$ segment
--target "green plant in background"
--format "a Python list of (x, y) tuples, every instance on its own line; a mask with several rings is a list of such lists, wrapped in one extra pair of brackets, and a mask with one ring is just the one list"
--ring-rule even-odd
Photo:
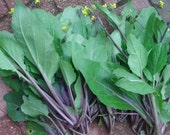
[[(53, 135), (76, 134), (88, 134), (88, 125), (98, 116), (102, 117), (111, 134), (115, 119), (123, 120), (128, 115), (133, 125), (132, 129), (138, 134), (159, 135), (163, 134), (167, 122), (170, 121), (169, 88), (170, 69), (169, 60), (169, 52), (170, 34), (168, 31), (168, 26), (162, 22), (161, 18), (157, 13), (154, 8), (150, 7), (144, 9), (139, 13), (134, 9), (130, 1), (121, 13), (121, 15), (117, 15), (112, 8), (100, 5), (96, 3), (95, 8), (69, 7), (56, 16), (54, 16), (40, 9), (35, 9), (31, 10), (26, 7), (20, 2), (16, 3), (12, 19), (12, 33), (4, 31), (0, 31), (0, 74), (8, 85), (12, 87), (13, 91), (4, 96), (7, 103), (7, 110), (10, 117), (15, 121), (28, 121), (26, 134), (47, 134), (44, 130)], [(114, 29), (111, 33), (107, 32), (101, 21), (96, 9), (106, 16), (107, 20)], [(90, 20), (94, 14), (96, 19)], [(41, 131), (42, 127), (46, 129)]]

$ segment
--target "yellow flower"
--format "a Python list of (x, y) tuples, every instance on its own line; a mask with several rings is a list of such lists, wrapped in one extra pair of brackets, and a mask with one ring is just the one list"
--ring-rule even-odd
[(102, 6), (105, 8), (107, 8), (107, 4), (106, 3)]
[(165, 3), (161, 0), (159, 2), (159, 7), (162, 8), (163, 8)]
[(82, 9), (82, 14), (85, 16), (89, 15), (91, 12), (89, 8), (90, 7), (85, 6), (83, 10)]
[(93, 3), (92, 8), (95, 9), (96, 9), (96, 7)]
[(87, 14), (89, 13), (85, 10), (82, 10), (82, 14), (85, 16), (89, 15)]
[(116, 3), (112, 4), (110, 4), (111, 8), (116, 9), (117, 7)]
[(94, 21), (95, 20), (95, 16), (91, 16), (91, 21)]
[(90, 9), (88, 8), (90, 7), (86, 6), (83, 8), (88, 11)]
[(14, 13), (14, 8), (11, 8), (9, 12), (7, 13), (12, 14)]
[(63, 25), (62, 28), (63, 31), (66, 31), (67, 30), (67, 26), (65, 25)]
[(41, 2), (41, 0), (34, 0), (35, 4), (37, 4)]

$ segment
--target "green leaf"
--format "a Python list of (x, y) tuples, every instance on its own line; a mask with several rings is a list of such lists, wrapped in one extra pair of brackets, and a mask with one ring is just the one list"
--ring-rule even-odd
[(11, 92), (9, 93), (4, 96), (4, 100), (6, 101), (7, 105), (7, 111), (10, 118), (14, 121), (24, 121), (25, 119), (25, 115), (21, 110), (21, 105), (23, 102), (22, 97), (23, 93), (21, 92)]
[(85, 49), (84, 52), (81, 53), (85, 53), (88, 59), (96, 61), (107, 61), (108, 59), (108, 57), (106, 45), (105, 38), (103, 38), (99, 36), (94, 38), (90, 38), (90, 39), (85, 41), (83, 44), (85, 45)]
[(79, 9), (80, 11), (80, 7), (78, 7), (74, 8), (70, 6), (66, 8), (65, 8), (60, 18), (60, 20), (63, 25), (67, 25), (71, 23), (73, 24), (79, 20), (78, 11)]
[(72, 34), (68, 36), (67, 41), (68, 43), (68, 41), (73, 42), (80, 44), (82, 44), (84, 40), (85, 40), (83, 36), (79, 34)]
[(156, 44), (153, 48), (149, 55), (148, 60), (148, 68), (152, 75), (156, 75), (155, 74), (160, 72), (163, 68), (165, 65), (167, 61), (167, 46), (162, 44)]
[(48, 135), (48, 133), (46, 133), (43, 127), (34, 122), (28, 122), (27, 125), (26, 129), (27, 127), (25, 135)]
[(160, 18), (160, 17), (157, 12), (155, 8), (151, 6), (150, 6), (146, 8), (143, 8), (142, 10), (136, 19), (137, 23), (140, 23), (141, 24), (143, 28), (145, 28), (149, 18), (151, 15), (151, 14), (155, 13), (156, 15), (156, 17)]
[(163, 102), (163, 106), (162, 104), (163, 109), (161, 113), (161, 118), (162, 122), (164, 122), (165, 123), (170, 121), (170, 104), (166, 102)]
[(21, 74), (18, 70), (18, 66), (12, 61), (0, 50), (0, 59), (1, 57), (0, 62), (1, 63), (0, 65), (1, 71), (5, 70), (4, 71), (9, 73), (4, 73), (6, 74), (10, 73), (8, 72), (11, 71), (18, 74), (19, 77), (21, 77), (25, 78), (22, 73)]
[(143, 69), (146, 67), (148, 58), (148, 55), (146, 50), (139, 40), (133, 35), (129, 35), (129, 37), (127, 43), (127, 50), (129, 54), (128, 63), (129, 66), (133, 73), (134, 73), (140, 77), (142, 76)]
[(124, 69), (119, 67), (120, 68), (115, 69), (113, 72), (113, 73), (118, 79), (123, 78), (127, 79), (128, 80), (140, 80), (137, 76), (131, 73)]
[(20, 2), (17, 2), (14, 8), (16, 9), (13, 16), (12, 21), (12, 26), (16, 40), (20, 43), (21, 46), (24, 50), (25, 55), (32, 63), (36, 65), (39, 71), (44, 75), (51, 81), (52, 81), (53, 76), (57, 70), (58, 68), (59, 57), (55, 49), (53, 42), (53, 38), (49, 33), (41, 24), (41, 22), (39, 22), (35, 15), (32, 14), (31, 11)]
[(154, 26), (157, 18), (156, 17), (155, 13), (152, 13), (148, 20), (147, 25), (146, 23), (146, 28), (144, 30), (144, 34), (143, 43), (145, 47), (147, 50), (148, 51), (150, 51), (153, 47), (155, 43), (154, 42), (153, 35), (154, 37), (154, 32), (153, 32), (155, 27)]
[(60, 68), (65, 81), (66, 81), (67, 85), (70, 87), (72, 84), (76, 79), (76, 75), (73, 67), (69, 62), (62, 60), (60, 62)]
[[(107, 90), (108, 85), (107, 81), (105, 84), (104, 80), (111, 79), (111, 72), (108, 65), (106, 63), (102, 63), (93, 61), (86, 59), (85, 60), (81, 54), (81, 51), (78, 51), (72, 48), (73, 62), (75, 67), (79, 70), (80, 70), (84, 77), (90, 89), (98, 98), (103, 104), (119, 109), (130, 110), (132, 109), (133, 111), (133, 108), (120, 99), (114, 95), (116, 92), (115, 93), (113, 92), (117, 90), (116, 89), (110, 90), (112, 91)], [(80, 57), (77, 57), (78, 56)]]
[(81, 80), (79, 76), (74, 86), (75, 96), (75, 101), (74, 101), (76, 109), (80, 109), (81, 107), (81, 106), (83, 99), (83, 94)]
[(64, 37), (65, 33), (62, 29), (62, 25), (59, 19), (51, 14), (51, 13), (45, 11), (41, 9), (34, 9), (33, 11), (32, 9), (32, 14), (34, 14), (43, 27), (56, 39), (57, 39), (57, 38), (61, 40)]
[(73, 53), (77, 50), (79, 50), (79, 54), (76, 56), (84, 57), (91, 60), (96, 61), (106, 61), (110, 58), (108, 56), (108, 52), (107, 48), (105, 44), (106, 42), (104, 41), (105, 39), (101, 37), (98, 37), (94, 38), (90, 38), (90, 39), (83, 42), (83, 45), (76, 44), (72, 44), (72, 53)]
[(45, 130), (46, 131), (50, 134), (52, 134), (56, 133), (56, 131), (52, 126), (51, 128), (51, 124), (48, 123), (50, 121), (47, 121), (47, 123), (44, 121), (43, 122), (38, 119), (39, 118), (27, 117), (28, 123), (32, 123), (28, 126), (27, 125), (27, 129), (29, 129), (33, 130), (33, 134), (34, 132), (38, 134), (39, 133), (41, 133), (46, 135), (45, 132), (46, 134)]
[[(78, 57), (77, 56), (79, 52), (80, 51), (76, 52), (76, 50), (73, 54), (73, 62), (79, 71), (80, 70), (84, 77), (90, 89), (97, 97), (102, 103), (108, 106), (112, 107), (116, 109), (125, 110), (134, 110), (134, 109), (150, 124), (151, 124), (150, 120), (147, 116), (147, 115), (143, 109), (143, 108), (140, 103), (139, 105), (140, 98), (139, 96), (134, 94), (130, 92), (122, 92), (119, 88), (115, 86), (113, 82), (111, 81), (112, 75), (111, 69), (116, 68), (118, 68), (117, 64), (110, 63), (98, 62), (93, 61), (80, 57), (82, 58)], [(81, 56), (80, 53), (79, 56)]]
[(24, 69), (25, 69), (24, 60), (24, 54), (22, 49), (16, 41), (11, 33), (3, 31), (1, 32), (0, 33), (0, 57), (1, 57), (0, 61), (1, 65), (0, 63), (0, 68), (3, 70), (7, 70), (12, 71), (16, 73), (21, 77), (23, 77), (23, 75), (17, 70), (21, 68), (20, 67)]
[(36, 117), (40, 115), (47, 116), (48, 116), (48, 112), (49, 114), (47, 106), (40, 100), (35, 100), (31, 99), (33, 100), (28, 100), (23, 103), (21, 107), (21, 110), (27, 115), (31, 116), (32, 117)]
[(18, 91), (22, 90), (22, 81), (18, 78), (14, 76), (11, 77), (10, 75), (9, 77), (5, 77), (1, 78), (3, 79), (3, 83), (4, 82), (13, 90)]
[(119, 80), (114, 84), (117, 86), (125, 90), (130, 92), (139, 94), (143, 95), (148, 94), (156, 92), (155, 91), (151, 86), (144, 82), (140, 80), (128, 80), (124, 78), (123, 78)]
[(162, 41), (162, 37), (167, 27), (167, 24), (163, 22), (160, 18), (157, 17), (155, 21), (154, 28), (153, 29), (156, 42), (159, 43), (160, 42), (164, 44), (168, 44), (170, 41), (169, 36), (170, 38), (170, 32), (169, 34), (168, 30), (164, 36), (163, 40)]
[(108, 80), (112, 77), (110, 76), (111, 74), (107, 66), (108, 66), (107, 64), (95, 62), (94, 61), (84, 60), (84, 63), (80, 63), (83, 65), (79, 65), (79, 68), (85, 78), (87, 83), (90, 88), (90, 89), (98, 98), (102, 103), (108, 106), (113, 107), (117, 109), (129, 110), (133, 110), (133, 108), (119, 98), (119, 96), (122, 94), (118, 92), (115, 92), (119, 90), (112, 84), (108, 83)]
[(165, 84), (169, 81), (170, 77), (170, 64), (168, 64), (163, 71), (163, 83)]
[[(165, 99), (166, 99), (170, 97), (170, 82), (168, 82), (165, 86), (164, 90), (165, 88), (164, 92), (164, 96), (163, 94), (164, 98)], [(161, 92), (162, 92), (162, 91), (161, 90)]]
[[(122, 38), (120, 32), (118, 30), (114, 30), (110, 36), (111, 36), (111, 37), (119, 47), (120, 48), (121, 48), (122, 40)], [(120, 53), (114, 45), (114, 55), (118, 55), (116, 54)]]

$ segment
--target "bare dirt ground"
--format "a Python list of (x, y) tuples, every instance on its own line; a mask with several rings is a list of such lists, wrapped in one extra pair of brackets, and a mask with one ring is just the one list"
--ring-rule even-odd
[[(6, 110), (6, 105), (4, 100), (3, 99), (3, 95), (10, 91), (10, 88), (3, 83), (1, 79), (0, 80), (0, 135), (24, 135), (25, 128), (24, 123), (16, 123), (11, 121), (7, 115)], [(87, 0), (41, 0), (41, 3), (37, 5), (37, 7), (45, 9), (45, 10), (54, 14), (56, 14), (61, 11), (67, 6), (86, 5), (88, 4)], [(11, 7), (12, 8), (14, 4), (17, 0), (0, 0), (0, 30), (10, 30), (11, 15), (8, 14), (8, 13)], [(116, 123), (115, 127), (114, 128), (114, 135), (134, 135), (128, 123)], [(108, 132), (106, 128), (102, 126), (98, 126), (97, 122), (91, 123), (89, 135), (108, 135)], [(149, 2), (146, 0), (133, 0), (133, 3), (135, 7), (139, 10), (140, 10), (145, 7), (149, 6)], [(33, 0), (22, 0), (23, 2), (29, 6), (32, 4)], [(115, 3), (113, 2), (118, 0), (103, 0), (104, 3)], [(122, 9), (121, 7), (116, 10), (120, 11)], [(101, 0), (97, 0), (95, 1), (102, 2), (102, 0)], [(170, 131), (169, 134), (167, 131), (166, 135), (170, 135)]]

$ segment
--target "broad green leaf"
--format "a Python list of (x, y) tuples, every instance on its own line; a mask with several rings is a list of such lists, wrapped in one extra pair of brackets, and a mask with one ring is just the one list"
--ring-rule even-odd
[(155, 8), (151, 6), (150, 6), (146, 8), (143, 8), (142, 10), (136, 19), (138, 24), (139, 22), (141, 24), (143, 28), (145, 28), (149, 18), (151, 15), (151, 14), (155, 13), (156, 15), (156, 17), (160, 18), (160, 17), (157, 12)]
[(112, 73), (110, 68), (116, 67), (117, 69), (117, 65), (115, 65), (112, 63), (106, 63), (102, 62), (102, 63), (89, 60), (83, 58), (77, 57), (78, 51), (77, 53), (73, 54), (73, 60), (74, 66), (76, 63), (76, 67), (80, 70), (84, 77), (90, 89), (97, 97), (102, 103), (106, 105), (117, 109), (124, 110), (133, 110), (135, 109), (149, 124), (151, 123), (149, 118), (148, 118), (141, 105), (140, 103), (139, 105), (139, 100), (140, 100), (138, 95), (133, 94), (129, 92), (130, 93), (123, 92), (115, 86), (113, 82), (111, 81)]
[(80, 63), (83, 65), (79, 65), (79, 68), (85, 78), (87, 83), (90, 88), (90, 89), (98, 98), (102, 103), (108, 106), (113, 107), (117, 109), (129, 110), (133, 110), (133, 108), (116, 96), (120, 94), (121, 95), (119, 92), (117, 93), (116, 94), (117, 88), (112, 87), (111, 89), (108, 84), (107, 79), (111, 78), (107, 65), (103, 64), (105, 63), (100, 64), (102, 63), (86, 60), (84, 60), (84, 63)]
[(28, 122), (26, 126), (27, 130), (26, 128), (26, 132), (25, 135), (47, 135), (49, 134), (45, 132), (44, 128), (36, 123), (32, 122)]
[(83, 36), (79, 34), (72, 34), (68, 36), (67, 41), (68, 43), (68, 41), (73, 42), (80, 44), (82, 44), (84, 40), (85, 40)]
[(153, 37), (155, 33), (153, 32), (155, 27), (154, 28), (155, 23), (157, 20), (155, 13), (152, 13), (149, 18), (147, 22), (146, 27), (144, 30), (144, 32), (143, 43), (145, 47), (147, 50), (148, 51), (150, 51), (153, 47), (155, 43), (154, 44), (154, 40)]
[(72, 44), (72, 53), (73, 53), (77, 50), (79, 51), (80, 57), (84, 57), (91, 60), (96, 61), (107, 61), (109, 59), (108, 55), (108, 51), (106, 45), (105, 39), (101, 37), (94, 37), (96, 38), (91, 38), (87, 40), (85, 40), (82, 44), (84, 45), (76, 44)]
[(1, 57), (0, 61), (1, 65), (0, 63), (0, 68), (3, 70), (9, 70), (15, 72), (17, 72), (17, 70), (15, 66), (14, 66), (12, 62), (11, 64), (11, 62), (5, 54), (0, 50), (0, 59)]
[(44, 29), (45, 28), (47, 30), (54, 39), (53, 38), (53, 42), (55, 46), (56, 50), (58, 53), (58, 54), (62, 53), (61, 48), (60, 41), (61, 43), (61, 41), (64, 37), (66, 33), (62, 30), (63, 23), (62, 25), (60, 21), (56, 16), (55, 16), (50, 13), (47, 12), (41, 9), (33, 9), (32, 12), (32, 14), (34, 14), (39, 22), (40, 22)]
[(70, 87), (72, 84), (76, 79), (76, 75), (73, 67), (69, 62), (62, 60), (60, 62), (60, 68), (65, 81), (66, 81), (67, 85)]
[(139, 40), (133, 35), (130, 35), (127, 42), (127, 50), (129, 54), (128, 62), (129, 68), (130, 66), (131, 71), (140, 77), (142, 76), (143, 69), (146, 67), (148, 58), (148, 54), (146, 50)]
[[(75, 51), (73, 47), (72, 54), (74, 66), (78, 69), (76, 70), (80, 70), (84, 77), (88, 85), (93, 93), (97, 96), (100, 101), (106, 105), (119, 109), (123, 109), (128, 110), (134, 109), (133, 108), (120, 99), (115, 96), (112, 92), (112, 91), (107, 90), (108, 84), (109, 83), (105, 84), (104, 81), (104, 79), (110, 79), (111, 77), (111, 73), (107, 64), (106, 63), (102, 63), (89, 60), (84, 58), (81, 54), (83, 52), (79, 51)], [(74, 51), (73, 53), (73, 49)], [(126, 109), (125, 107), (126, 105)], [(80, 57), (77, 57), (78, 56)], [(114, 90), (113, 91), (114, 93)]]
[(143, 95), (148, 94), (156, 92), (155, 91), (151, 86), (144, 82), (140, 80), (130, 80), (123, 78), (119, 80), (114, 84), (117, 86), (125, 90), (130, 92), (139, 94)]
[[(167, 27), (167, 24), (165, 23), (161, 20), (159, 19), (161, 18), (156, 18), (155, 24), (154, 25), (154, 29), (153, 29), (156, 42), (159, 43), (160, 42), (164, 44), (166, 44), (170, 42), (170, 39), (168, 39), (170, 36), (170, 34), (167, 30), (165, 35), (164, 36), (164, 38), (163, 35)], [(163, 37), (163, 39), (161, 38)]]
[[(72, 53), (71, 49), (72, 51), (72, 44), (78, 44), (70, 41), (67, 42), (66, 42), (61, 45), (63, 53), (62, 57), (65, 61), (66, 60), (70, 61), (71, 59)], [(78, 45), (79, 47), (79, 44)]]
[(96, 61), (107, 61), (108, 59), (108, 57), (106, 45), (105, 38), (103, 38), (99, 36), (98, 37), (92, 38), (91, 38), (88, 40), (87, 40), (83, 43), (85, 46), (84, 52), (81, 52), (85, 54), (88, 59)]
[(44, 120), (43, 122), (38, 119), (39, 118), (27, 117), (28, 123), (32, 123), (28, 125), (30, 126), (27, 126), (27, 129), (30, 129), (34, 131), (33, 133), (38, 133), (36, 134), (34, 135), (36, 135), (39, 133), (42, 133), (42, 135), (46, 135), (45, 132), (46, 134), (45, 130), (46, 132), (47, 130), (48, 134), (54, 134), (56, 132), (54, 128), (52, 127), (51, 126), (48, 122), (47, 124)]
[(65, 8), (60, 18), (60, 20), (63, 25), (67, 25), (71, 23), (73, 24), (74, 23), (78, 21), (79, 20), (78, 11), (79, 9), (80, 11), (80, 7), (78, 7), (74, 8), (70, 6), (66, 8)]
[(163, 108), (163, 109), (160, 116), (161, 118), (159, 119), (163, 120), (161, 121), (165, 123), (170, 121), (170, 104), (166, 102), (164, 102), (162, 106)]
[(32, 10), (32, 12), (36, 17), (42, 26), (56, 39), (56, 38), (63, 39), (63, 38), (65, 34), (65, 33), (62, 29), (62, 25), (59, 19), (51, 14), (52, 13), (49, 13), (41, 9), (36, 9)]
[(23, 112), (27, 115), (28, 115), (32, 117), (36, 117), (40, 115), (47, 116), (48, 116), (48, 112), (49, 114), (47, 106), (44, 104), (43, 103), (41, 100), (28, 100), (24, 102), (21, 107), (22, 112)]
[(7, 111), (10, 118), (14, 121), (24, 121), (25, 119), (25, 115), (21, 110), (21, 106), (23, 102), (22, 97), (23, 93), (21, 92), (11, 92), (9, 93), (4, 96), (4, 100), (6, 101), (7, 105)]
[(18, 66), (12, 61), (0, 50), (0, 59), (1, 57), (0, 62), (0, 68), (3, 70), (7, 71), (11, 71), (18, 74), (19, 77), (25, 78), (22, 73), (21, 74), (18, 70)]
[(0, 63), (0, 68), (3, 70), (9, 70), (14, 72), (18, 74), (19, 76), (24, 78), (24, 77), (19, 71), (20, 68), (25, 69), (24, 60), (24, 54), (22, 49), (19, 45), (15, 40), (12, 34), (8, 32), (3, 31), (1, 32), (0, 33), (0, 57), (1, 57), (0, 61), (1, 65)]
[(34, 64), (35, 64), (41, 73), (41, 74), (45, 74), (45, 76), (50, 80), (48, 81), (52, 81), (53, 76), (57, 70), (58, 68), (59, 57), (56, 51), (55, 50), (53, 42), (53, 38), (49, 33), (41, 24), (35, 16), (35, 15), (32, 14), (31, 11), (20, 2), (17, 2), (15, 6), (15, 11), (12, 20), (12, 26), (16, 40), (20, 43), (21, 46), (24, 50), (25, 56)]
[(86, 25), (85, 20), (81, 19), (78, 20), (78, 21), (74, 23), (72, 32), (75, 34), (79, 34), (85, 38), (88, 38), (88, 32), (86, 26), (87, 28), (87, 23)]
[(95, 37), (96, 35), (100, 35), (103, 33), (99, 33), (101, 29), (101, 28), (98, 23), (94, 23), (91, 21), (91, 17), (89, 16), (81, 16), (83, 17), (79, 18), (80, 19), (71, 26), (73, 26), (72, 29), (72, 33), (76, 34), (80, 34), (81, 35), (85, 38), (87, 39), (91, 37)]
[(148, 68), (152, 75), (156, 75), (155, 74), (160, 72), (163, 68), (165, 65), (167, 61), (167, 49), (166, 45), (160, 44), (156, 44), (153, 48), (149, 55), (148, 60)]

